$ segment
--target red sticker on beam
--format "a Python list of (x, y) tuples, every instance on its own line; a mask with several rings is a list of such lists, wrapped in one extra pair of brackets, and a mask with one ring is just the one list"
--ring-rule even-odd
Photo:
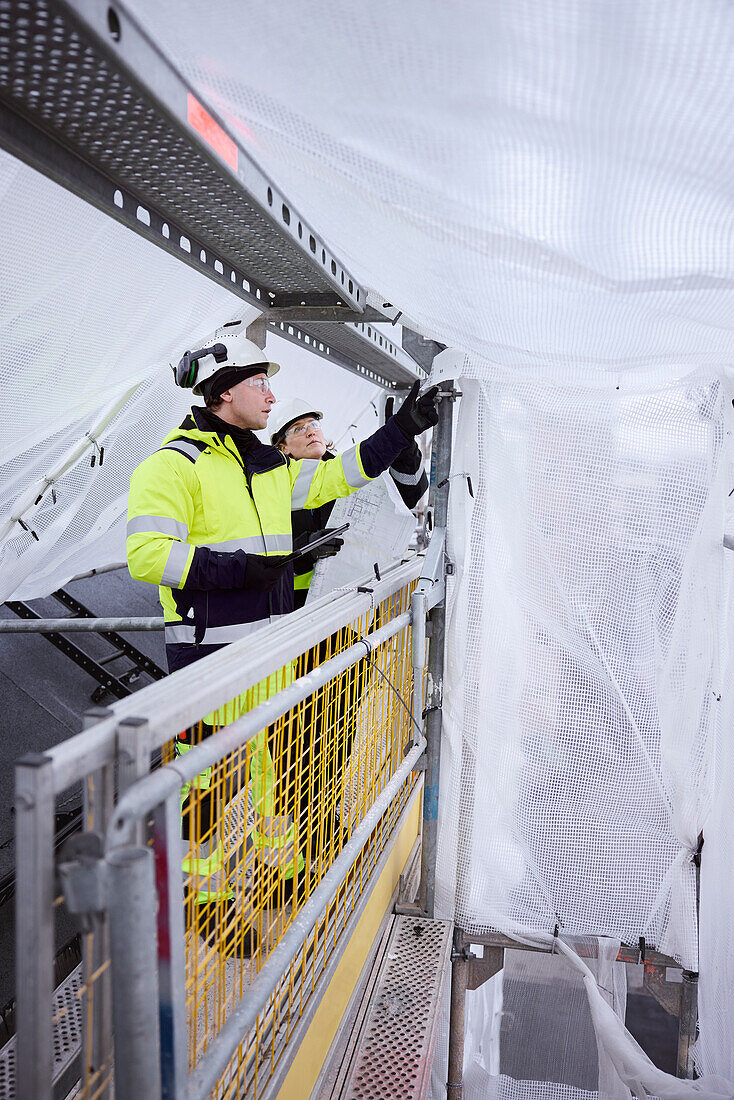
[(191, 93), (187, 93), (188, 107), (188, 122), (220, 156), (225, 161), (236, 171), (238, 167), (238, 150), (236, 145), (219, 125), (196, 99)]

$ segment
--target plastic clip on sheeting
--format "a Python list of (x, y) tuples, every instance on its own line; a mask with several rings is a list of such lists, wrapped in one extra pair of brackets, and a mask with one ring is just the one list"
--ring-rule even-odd
[(93, 469), (99, 457), (99, 466), (103, 465), (104, 455), (104, 447), (99, 445), (96, 439), (90, 436), (89, 438), (94, 450), (91, 456), (90, 465)]

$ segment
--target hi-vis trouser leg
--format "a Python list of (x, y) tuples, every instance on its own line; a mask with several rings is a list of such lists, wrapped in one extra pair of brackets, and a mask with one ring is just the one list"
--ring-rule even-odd
[[(242, 880), (242, 871), (250, 849), (254, 848), (258, 862), (264, 867), (274, 868), (273, 875), (288, 881), (305, 865), (296, 844), (296, 832), (291, 817), (275, 814), (276, 774), (267, 741), (267, 733), (264, 729), (249, 744), (249, 777), (244, 774), (246, 767), (227, 760), (203, 771), (181, 791), (183, 838), (194, 842), (182, 865), (189, 882), (189, 897), (199, 904), (234, 897), (233, 883)], [(292, 666), (286, 666), (205, 718), (200, 739), (212, 735), (215, 729), (229, 724), (287, 685), (292, 679)], [(176, 742), (176, 755), (187, 753), (195, 742), (195, 731), (187, 731), (187, 735)], [(222, 782), (222, 768), (226, 773), (226, 782)]]

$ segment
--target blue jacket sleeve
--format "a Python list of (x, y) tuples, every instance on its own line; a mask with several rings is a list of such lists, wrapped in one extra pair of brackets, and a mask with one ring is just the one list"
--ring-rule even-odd
[(374, 478), (389, 468), (397, 457), (412, 441), (402, 431), (391, 417), (384, 425), (360, 443), (360, 456), (365, 474), (370, 478)]

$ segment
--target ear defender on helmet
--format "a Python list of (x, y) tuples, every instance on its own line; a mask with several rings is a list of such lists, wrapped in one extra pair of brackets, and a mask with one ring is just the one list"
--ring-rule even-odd
[(176, 385), (182, 388), (192, 388), (195, 384), (198, 376), (199, 360), (210, 354), (214, 356), (216, 363), (226, 362), (228, 355), (227, 347), (222, 343), (216, 343), (210, 347), (201, 348), (194, 352), (186, 351), (174, 369), (174, 376)]

